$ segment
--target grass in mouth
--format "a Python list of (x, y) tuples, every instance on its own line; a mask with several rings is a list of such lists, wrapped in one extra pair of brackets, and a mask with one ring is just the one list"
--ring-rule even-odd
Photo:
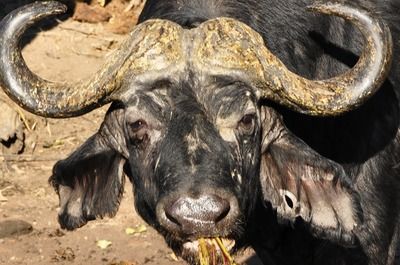
[(217, 247), (219, 248), (220, 252), (222, 255), (222, 259), (223, 265), (237, 265), (222, 242), (221, 238), (217, 237), (215, 238), (210, 238), (207, 240), (203, 238), (199, 238), (199, 249), (198, 247), (199, 255), (200, 265), (217, 265), (218, 259), (219, 261)]

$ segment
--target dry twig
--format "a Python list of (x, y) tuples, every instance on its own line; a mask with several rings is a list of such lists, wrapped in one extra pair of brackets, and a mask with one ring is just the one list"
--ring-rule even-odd
[(29, 132), (32, 132), (32, 128), (30, 127), (29, 123), (24, 114), (22, 110), (18, 107), (17, 106), (16, 110), (19, 115), (25, 126)]

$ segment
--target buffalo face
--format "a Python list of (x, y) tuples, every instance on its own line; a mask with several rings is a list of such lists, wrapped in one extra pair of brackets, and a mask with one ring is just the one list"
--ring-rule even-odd
[[(258, 174), (259, 156), (260, 136), (260, 125), (256, 99), (250, 88), (243, 85), (220, 80), (221, 83), (212, 83), (203, 87), (195, 81), (184, 82), (177, 84), (169, 84), (166, 88), (152, 90), (135, 97), (141, 108), (130, 105), (125, 112), (126, 128), (128, 137), (129, 164), (134, 185), (136, 208), (146, 221), (158, 229), (176, 251), (186, 256), (197, 253), (195, 241), (200, 237), (220, 237), (232, 239), (238, 238), (243, 230), (243, 225), (247, 216), (246, 210), (250, 210), (257, 186), (255, 181)], [(209, 93), (211, 87), (217, 86), (218, 93)], [(220, 101), (221, 100), (226, 104), (213, 104)]]
[(244, 83), (225, 77), (210, 77), (208, 82), (201, 84), (193, 77), (174, 83), (170, 79), (143, 85), (143, 89), (132, 95), (125, 95), (126, 100), (112, 105), (100, 130), (79, 149), (67, 159), (56, 163), (51, 181), (59, 193), (62, 206), (59, 219), (63, 228), (74, 229), (99, 216), (112, 215), (116, 212), (123, 187), (123, 168), (133, 183), (136, 209), (145, 220), (163, 234), (170, 246), (177, 252), (190, 260), (197, 252), (197, 239), (201, 237), (220, 237), (232, 240), (236, 240), (240, 238), (256, 198), (261, 142), (260, 111), (252, 88)]

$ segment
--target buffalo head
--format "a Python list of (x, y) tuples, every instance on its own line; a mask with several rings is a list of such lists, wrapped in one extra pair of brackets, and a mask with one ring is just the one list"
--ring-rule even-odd
[(0, 83), (10, 97), (24, 108), (39, 115), (58, 118), (77, 116), (109, 102), (113, 102), (98, 132), (66, 159), (56, 163), (50, 181), (59, 194), (61, 207), (59, 219), (62, 228), (75, 229), (96, 218), (116, 214), (123, 189), (125, 173), (133, 183), (136, 207), (141, 216), (161, 233), (175, 251), (192, 261), (197, 249), (197, 238), (221, 237), (231, 240), (241, 239), (256, 202), (263, 199), (274, 207), (282, 219), (292, 221), (299, 217), (306, 221), (314, 234), (350, 243), (360, 220), (358, 200), (342, 167), (334, 162), (322, 157), (289, 132), (274, 109), (260, 101), (267, 99), (309, 115), (336, 115), (359, 106), (378, 89), (387, 75), (391, 59), (391, 38), (387, 27), (364, 11), (337, 4), (321, 4), (310, 7), (313, 11), (340, 16), (355, 24), (364, 35), (366, 45), (358, 63), (348, 72), (328, 80), (312, 81), (299, 76), (287, 69), (282, 62), (265, 47), (263, 39), (247, 25), (229, 18), (220, 18), (204, 22), (194, 29), (185, 29), (177, 24), (164, 20), (150, 20), (138, 25), (105, 65), (91, 78), (75, 84), (61, 84), (43, 80), (28, 69), (21, 55), (19, 47), (20, 37), (28, 26), (41, 18), (66, 11), (64, 5), (54, 2), (38, 2), (12, 12), (0, 24)]

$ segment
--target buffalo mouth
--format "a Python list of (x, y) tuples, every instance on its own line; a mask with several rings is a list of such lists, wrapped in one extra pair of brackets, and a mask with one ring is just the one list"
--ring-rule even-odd
[(234, 260), (231, 255), (234, 253), (236, 242), (235, 240), (229, 238), (213, 237), (209, 237), (207, 238), (199, 238), (195, 240), (191, 241), (187, 241), (183, 243), (181, 257), (187, 261), (191, 264), (209, 265), (226, 264), (235, 264)]

